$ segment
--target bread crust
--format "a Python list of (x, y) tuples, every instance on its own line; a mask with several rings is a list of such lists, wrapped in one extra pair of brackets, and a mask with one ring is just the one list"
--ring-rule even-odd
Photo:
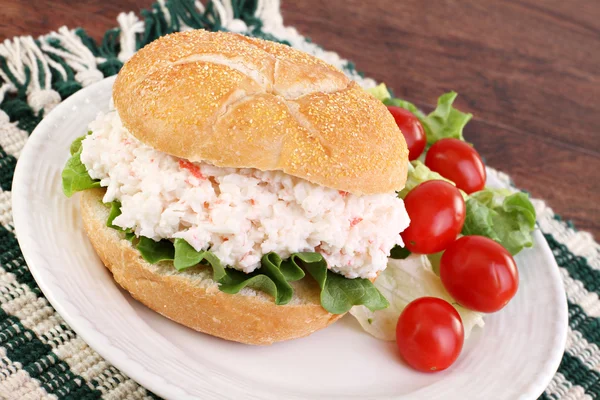
[(289, 305), (277, 306), (271, 297), (263, 293), (250, 291), (233, 295), (221, 292), (210, 276), (210, 271), (197, 266), (192, 272), (177, 273), (171, 262), (163, 262), (153, 265), (146, 262), (121, 232), (106, 226), (109, 210), (101, 201), (105, 189), (93, 189), (82, 192), (80, 202), (84, 228), (94, 248), (104, 264), (112, 273), (115, 281), (141, 303), (171, 320), (201, 332), (228, 340), (255, 345), (265, 345), (306, 336), (331, 324), (342, 316), (330, 314), (321, 307), (319, 299), (320, 292), (316, 283), (311, 278), (293, 282), (296, 296)]
[(406, 182), (408, 153), (406, 143), (392, 116), (381, 102), (363, 90), (337, 69), (314, 57), (281, 44), (255, 39), (232, 33), (197, 30), (163, 36), (140, 50), (124, 65), (115, 82), (113, 90), (114, 104), (125, 126), (136, 138), (160, 151), (195, 162), (204, 161), (222, 167), (247, 167), (262, 170), (279, 170), (320, 185), (360, 195), (386, 193), (401, 190)]

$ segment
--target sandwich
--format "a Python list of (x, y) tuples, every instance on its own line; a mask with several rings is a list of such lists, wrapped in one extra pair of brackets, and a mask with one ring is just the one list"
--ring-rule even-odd
[(142, 48), (125, 64), (114, 82), (111, 109), (90, 123), (88, 133), (74, 141), (62, 176), (64, 193), (69, 196), (79, 191), (83, 226), (95, 250), (118, 284), (149, 308), (181, 324), (210, 335), (247, 344), (266, 344), (306, 336), (335, 322), (354, 305), (363, 305), (375, 311), (389, 304), (371, 282), (385, 269), (391, 249), (403, 245), (400, 234), (410, 223), (402, 200), (395, 194), (405, 186), (409, 153), (404, 138), (385, 106), (335, 68), (314, 57), (281, 44), (230, 33), (196, 30), (167, 35)]

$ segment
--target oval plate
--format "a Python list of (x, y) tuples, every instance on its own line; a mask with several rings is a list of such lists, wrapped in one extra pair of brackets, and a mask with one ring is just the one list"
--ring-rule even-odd
[(459, 399), (492, 398), (496, 400), (534, 399), (541, 394), (557, 369), (565, 347), (567, 328), (567, 304), (558, 268), (550, 250), (539, 230), (534, 233), (535, 245), (517, 256), (521, 278), (519, 291), (511, 303), (500, 312), (486, 317), (486, 328), (474, 331), (455, 365), (449, 370), (433, 374), (418, 373), (410, 369), (398, 358), (394, 343), (379, 341), (366, 334), (351, 316), (346, 316), (338, 323), (309, 337), (266, 347), (253, 347), (214, 338), (183, 327), (151, 311), (120, 289), (94, 251), (83, 230), (80, 217), (78, 196), (68, 199), (63, 195), (60, 176), (72, 141), (86, 132), (88, 123), (101, 111), (107, 111), (114, 78), (109, 78), (80, 91), (55, 108), (38, 126), (29, 139), (17, 165), (13, 185), (13, 214), (18, 240), (29, 267), (45, 296), (71, 327), (97, 352), (119, 369), (158, 395), (173, 399), (282, 399), (332, 399), (336, 398), (407, 399)]

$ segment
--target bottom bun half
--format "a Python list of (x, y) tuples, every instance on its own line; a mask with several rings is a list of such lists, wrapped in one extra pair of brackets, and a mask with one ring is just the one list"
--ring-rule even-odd
[(201, 266), (194, 267), (178, 273), (171, 262), (161, 262), (154, 265), (146, 262), (121, 232), (106, 226), (109, 210), (102, 202), (104, 189), (94, 189), (81, 192), (81, 205), (83, 224), (90, 241), (106, 267), (111, 271), (116, 282), (136, 299), (153, 310), (174, 321), (198, 331), (228, 340), (247, 344), (264, 345), (306, 336), (331, 324), (342, 316), (329, 313), (320, 306), (320, 291), (316, 282), (309, 277), (291, 283), (294, 288), (294, 298), (286, 305), (276, 305), (273, 298), (265, 293), (246, 288), (234, 295), (221, 292), (216, 282), (211, 279), (212, 272), (210, 268)]

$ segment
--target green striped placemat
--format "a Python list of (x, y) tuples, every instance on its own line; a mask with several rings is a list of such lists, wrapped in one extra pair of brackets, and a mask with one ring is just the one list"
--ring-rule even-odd
[[(167, 33), (195, 28), (214, 30), (228, 30), (286, 43), (317, 56), (341, 69), (365, 87), (372, 87), (376, 83), (358, 73), (351, 62), (341, 59), (336, 53), (324, 50), (301, 36), (293, 27), (284, 27), (277, 0), (214, 0), (204, 6), (197, 0), (160, 0), (149, 10), (143, 10), (140, 14), (122, 13), (117, 19), (119, 26), (106, 32), (101, 43), (97, 43), (81, 29), (72, 30), (65, 27), (37, 39), (30, 37), (18, 37), (0, 44), (0, 360), (0, 397), (12, 399), (148, 399), (157, 397), (105, 361), (80, 338), (50, 306), (33, 279), (23, 258), (14, 233), (11, 209), (11, 184), (16, 161), (29, 135), (45, 114), (64, 99), (81, 88), (117, 73), (125, 61), (144, 45)], [(557, 373), (541, 398), (546, 399), (590, 399), (600, 397), (600, 300), (600, 248), (589, 233), (577, 231), (570, 223), (563, 221), (539, 200), (534, 200), (540, 226), (554, 253), (562, 275), (568, 300), (570, 322), (566, 352)], [(508, 175), (498, 174), (500, 178), (508, 182)]]

